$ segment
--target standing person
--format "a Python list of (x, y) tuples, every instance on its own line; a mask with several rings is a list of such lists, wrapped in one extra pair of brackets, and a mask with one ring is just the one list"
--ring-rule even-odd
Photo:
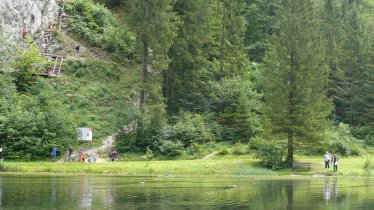
[(117, 157), (118, 154), (116, 150), (114, 149), (112, 149), (109, 155), (109, 157), (110, 157), (112, 162), (114, 162), (116, 157)]
[(68, 160), (71, 161), (73, 153), (73, 150), (71, 146), (70, 146), (68, 150)]
[(3, 147), (4, 146), (0, 145), (0, 162), (4, 161), (3, 160)]
[(53, 162), (55, 162), (57, 153), (57, 148), (54, 146), (51, 153), (52, 158)]
[(76, 49), (76, 55), (79, 56), (80, 50), (80, 45), (78, 44), (75, 49)]
[(79, 154), (79, 161), (81, 162), (85, 162), (85, 156), (81, 148), (80, 147)]
[(335, 153), (331, 161), (332, 165), (333, 163), (333, 168), (336, 173), (337, 171), (337, 169), (339, 161), (339, 157), (335, 156), (337, 155)]
[(329, 152), (330, 151), (327, 151), (324, 156), (325, 165), (325, 169), (328, 168), (329, 168), (329, 167), (331, 156)]

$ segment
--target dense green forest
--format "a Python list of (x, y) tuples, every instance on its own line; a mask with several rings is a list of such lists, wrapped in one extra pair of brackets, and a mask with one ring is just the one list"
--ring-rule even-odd
[[(11, 159), (35, 160), (48, 157), (51, 145), (56, 145), (63, 151), (70, 144), (75, 143), (75, 128), (83, 126), (93, 127), (98, 138), (117, 132), (116, 147), (122, 152), (137, 152), (175, 157), (187, 154), (194, 158), (200, 158), (205, 148), (215, 146), (221, 155), (228, 153), (226, 146), (233, 145), (237, 154), (253, 153), (271, 167), (282, 159), (287, 163), (294, 162), (294, 153), (311, 154), (322, 154), (328, 149), (343, 155), (359, 155), (364, 152), (370, 152), (374, 141), (374, 2), (369, 0), (97, 0), (77, 0), (65, 2), (68, 30), (56, 32), (55, 38), (68, 47), (67, 36), (72, 37), (94, 51), (99, 51), (103, 56), (87, 53), (78, 58), (70, 55), (64, 65), (64, 77), (51, 79), (35, 78), (31, 74), (42, 70), (48, 64), (39, 55), (37, 47), (32, 44), (18, 52), (5, 48), (1, 50), (0, 99), (0, 140), (6, 149), (5, 156)], [(14, 45), (2, 37), (1, 44)]]

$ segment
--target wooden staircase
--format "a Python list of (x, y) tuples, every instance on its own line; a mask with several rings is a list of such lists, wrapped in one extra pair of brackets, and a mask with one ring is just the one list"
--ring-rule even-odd
[(47, 54), (48, 52), (48, 47), (51, 43), (52, 39), (52, 32), (50, 31), (42, 31), (41, 34), (41, 52)]
[(53, 37), (53, 33), (55, 29), (60, 30), (62, 25), (64, 9), (64, 0), (58, 0), (57, 3), (59, 7), (57, 16), (56, 18), (57, 24), (55, 27), (53, 26), (47, 30), (42, 31), (41, 34), (41, 46), (39, 46), (41, 52), (41, 56), (42, 56), (52, 61), (53, 64), (47, 68), (47, 69), (44, 73), (40, 74), (38, 74), (39, 76), (48, 77), (53, 77), (58, 76), (61, 74), (63, 59), (64, 61), (64, 57), (59, 55), (50, 54), (48, 51), (48, 46), (52, 45)]
[(58, 11), (57, 20), (57, 26), (58, 30), (61, 30), (62, 22), (63, 22), (64, 4), (64, 0), (58, 0), (57, 3), (59, 7)]

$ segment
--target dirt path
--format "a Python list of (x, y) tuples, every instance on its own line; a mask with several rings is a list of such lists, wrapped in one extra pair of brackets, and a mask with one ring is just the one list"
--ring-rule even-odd
[[(106, 162), (108, 162), (108, 155), (107, 155), (109, 151), (113, 146), (114, 139), (113, 136), (108, 136), (107, 138), (102, 141), (102, 145), (100, 147), (88, 149), (82, 148), (82, 152), (86, 154), (88, 156), (95, 156), (96, 160), (97, 163)], [(58, 162), (65, 162), (67, 157), (64, 157)], [(79, 152), (80, 151), (76, 151), (73, 153), (77, 156)], [(103, 154), (104, 152), (104, 156)]]
[(107, 160), (107, 156), (101, 157), (101, 154), (98, 153), (103, 153), (103, 151), (106, 155), (111, 148), (112, 148), (114, 140), (113, 136), (108, 136), (104, 141), (103, 139), (102, 144), (101, 146), (97, 148), (87, 149), (82, 149), (83, 153), (87, 154), (88, 155), (94, 155), (96, 158), (96, 162), (106, 162)]

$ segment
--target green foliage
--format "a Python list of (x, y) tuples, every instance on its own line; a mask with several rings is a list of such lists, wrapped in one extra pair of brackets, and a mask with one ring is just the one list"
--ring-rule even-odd
[(211, 130), (207, 124), (203, 116), (199, 114), (192, 114), (188, 112), (181, 112), (179, 116), (177, 116), (175, 123), (170, 125), (165, 125), (160, 132), (159, 137), (160, 141), (180, 141), (183, 145), (186, 148), (190, 146), (195, 143), (204, 144), (211, 142), (215, 140), (214, 136)]
[(265, 57), (265, 65), (261, 76), (263, 87), (265, 104), (263, 109), (265, 126), (267, 133), (274, 135), (287, 135), (288, 145), (287, 163), (293, 163), (294, 143), (303, 141), (308, 142), (317, 142), (324, 138), (321, 135), (326, 128), (327, 122), (326, 118), (330, 115), (331, 109), (329, 100), (326, 96), (326, 89), (328, 73), (325, 63), (323, 43), (321, 35), (318, 29), (319, 25), (318, 19), (316, 13), (316, 7), (311, 0), (298, 0), (296, 1), (286, 0), (280, 2), (279, 9), (277, 12), (277, 25), (279, 32), (271, 37), (269, 48)]
[(135, 48), (135, 39), (133, 35), (116, 21), (115, 20), (109, 10), (102, 5), (93, 3), (92, 0), (79, 0), (75, 1), (67, 2), (65, 9), (70, 16), (68, 19), (68, 23), (74, 34), (80, 38), (88, 41), (92, 45), (102, 47), (113, 54), (118, 61), (122, 61), (125, 58), (133, 60)]
[[(63, 67), (65, 71), (65, 76), (69, 78), (67, 83), (63, 82), (59, 88), (59, 92), (63, 95), (62, 99), (67, 106), (70, 112), (74, 114), (76, 124), (82, 127), (90, 127), (94, 129), (95, 137), (98, 138), (114, 133), (117, 129), (122, 128), (133, 121), (138, 113), (130, 102), (131, 96), (130, 91), (123, 91), (128, 89), (128, 84), (122, 84), (120, 81), (122, 75), (132, 75), (117, 63), (98, 60), (87, 59), (87, 60), (79, 59), (81, 60), (72, 60), (65, 62)], [(126, 81), (131, 82), (131, 80)]]
[(213, 120), (218, 122), (219, 126), (217, 129), (219, 129), (220, 137), (221, 141), (238, 141), (247, 142), (259, 132), (260, 128), (260, 123), (257, 114), (260, 107), (261, 95), (252, 90), (252, 84), (250, 80), (238, 77), (231, 79), (224, 79), (219, 82), (210, 82), (209, 99), (209, 103), (206, 108), (216, 115)]
[(367, 159), (364, 164), (363, 167), (364, 170), (368, 172), (373, 169), (374, 169), (374, 166), (371, 160), (369, 159)]
[(276, 170), (282, 168), (283, 166), (283, 160), (285, 153), (285, 152), (284, 148), (280, 147), (270, 144), (262, 144), (260, 148), (257, 151), (254, 157), (261, 160), (262, 163), (265, 167)]
[(364, 126), (358, 126), (352, 127), (352, 133), (356, 138), (365, 140), (365, 143), (371, 146), (374, 146), (374, 126), (372, 125), (366, 125)]
[(15, 83), (18, 91), (24, 92), (31, 86), (33, 82), (32, 75), (36, 73), (42, 73), (46, 66), (47, 62), (42, 56), (41, 58), (40, 52), (36, 44), (32, 43), (31, 37), (30, 39), (29, 36), (26, 42), (27, 43), (26, 48), (19, 51), (16, 58), (14, 67), (15, 71), (12, 73), (15, 78)]
[(122, 69), (117, 63), (90, 59), (85, 60), (69, 60), (65, 63), (63, 67), (66, 72), (73, 75), (75, 77), (82, 79), (94, 81), (97, 80), (103, 80), (106, 82), (112, 82), (110, 81), (117, 82), (120, 78), (120, 76)]
[(235, 147), (233, 149), (232, 153), (238, 155), (250, 154), (249, 153), (249, 146), (246, 144), (242, 144), (244, 143), (237, 142), (236, 144), (235, 142)]
[(205, 148), (204, 144), (194, 143), (193, 143), (185, 150), (190, 154), (202, 154)]
[(174, 157), (180, 155), (181, 155), (184, 150), (184, 144), (180, 141), (178, 141), (164, 140), (160, 142), (161, 144), (159, 147), (159, 149), (160, 153), (166, 155), (170, 157)]
[(220, 146), (217, 154), (220, 155), (225, 155), (229, 154), (229, 151), (227, 147), (221, 146), (221, 148)]
[(0, 125), (0, 143), (4, 145), (4, 156), (6, 159), (31, 160), (44, 159), (50, 156), (50, 151), (53, 146), (57, 146), (60, 154), (72, 142), (75, 136), (75, 128), (73, 118), (60, 101), (54, 99), (53, 88), (48, 82), (43, 79), (36, 80), (33, 86), (29, 87), (29, 91), (20, 95), (15, 91), (15, 86), (9, 78), (5, 75), (0, 75), (0, 86), (6, 86), (7, 91), (3, 91), (3, 95), (0, 100), (0, 112), (1, 116)]
[(362, 146), (363, 141), (361, 141), (357, 139), (352, 135), (350, 130), (349, 125), (342, 123), (337, 124), (339, 125), (333, 126), (328, 130), (327, 137), (329, 143), (328, 148), (323, 148), (327, 151), (328, 150), (339, 153), (342, 155), (347, 156), (357, 156), (361, 154), (361, 151), (360, 146)]

